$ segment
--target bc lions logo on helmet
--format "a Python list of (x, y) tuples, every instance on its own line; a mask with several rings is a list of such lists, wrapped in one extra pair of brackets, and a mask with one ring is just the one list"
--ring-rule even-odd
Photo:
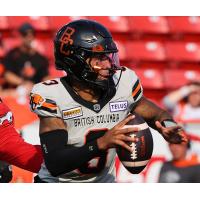
[(75, 29), (70, 27), (67, 27), (67, 28), (63, 34), (60, 39), (61, 44), (60, 47), (60, 52), (64, 54), (65, 55), (69, 55), (70, 51), (69, 50), (65, 50), (65, 45), (69, 45), (68, 44), (72, 45), (74, 41), (73, 40), (71, 37), (75, 31)]

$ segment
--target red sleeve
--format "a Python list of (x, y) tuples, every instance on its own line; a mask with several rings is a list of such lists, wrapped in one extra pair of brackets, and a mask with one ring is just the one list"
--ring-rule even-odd
[(11, 112), (6, 105), (1, 102), (0, 103), (0, 159), (18, 167), (28, 170), (32, 172), (37, 173), (39, 170), (43, 161), (42, 151), (41, 150), (40, 146), (36, 145), (32, 145), (24, 141), (14, 127), (14, 120)]

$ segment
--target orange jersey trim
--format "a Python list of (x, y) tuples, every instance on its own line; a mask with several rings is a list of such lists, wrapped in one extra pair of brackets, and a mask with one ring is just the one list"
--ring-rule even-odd
[(174, 166), (182, 168), (180, 167), (186, 167), (196, 165), (200, 165), (200, 163), (198, 159), (198, 156), (196, 155), (192, 155), (190, 159), (186, 160), (187, 159), (179, 161), (175, 161), (173, 162)]
[(140, 84), (138, 84), (138, 85), (134, 91), (132, 93), (133, 98), (141, 88)]
[(50, 103), (45, 102), (41, 105), (44, 107), (52, 109), (56, 109), (57, 107), (57, 106)]

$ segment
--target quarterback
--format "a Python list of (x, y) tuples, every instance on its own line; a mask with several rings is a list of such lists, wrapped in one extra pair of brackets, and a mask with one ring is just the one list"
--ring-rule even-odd
[(35, 182), (115, 182), (115, 160), (116, 152), (115, 147), (119, 145), (132, 152), (132, 149), (126, 144), (126, 140), (134, 142), (136, 140), (126, 135), (131, 132), (138, 132), (137, 128), (124, 128), (122, 127), (135, 116), (129, 114), (133, 111), (141, 115), (150, 126), (159, 131), (168, 142), (175, 143), (180, 143), (186, 140), (181, 129), (167, 112), (158, 107), (142, 95), (143, 91), (140, 81), (135, 72), (126, 67), (120, 66), (118, 56), (118, 50), (109, 31), (103, 26), (95, 21), (85, 20), (77, 20), (63, 26), (57, 33), (55, 37), (54, 44), (55, 62), (57, 69), (63, 70), (68, 74), (64, 77), (36, 84), (32, 90), (30, 100), (31, 110), (37, 114), (40, 119), (40, 139), (44, 157), (44, 162)]

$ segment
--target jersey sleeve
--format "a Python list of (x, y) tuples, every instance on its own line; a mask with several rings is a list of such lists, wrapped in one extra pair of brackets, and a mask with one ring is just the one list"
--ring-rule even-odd
[(56, 88), (51, 86), (52, 85), (46, 85), (42, 83), (39, 83), (34, 86), (30, 94), (30, 107), (31, 111), (35, 113), (39, 116), (48, 117), (54, 117), (61, 118), (61, 113), (56, 101)]
[(130, 82), (131, 88), (132, 97), (134, 102), (135, 103), (139, 101), (143, 95), (143, 89), (139, 78), (135, 72), (133, 70), (127, 69), (127, 74), (128, 72)]
[(35, 146), (25, 142), (18, 132), (16, 130), (14, 126), (14, 119), (12, 113), (8, 107), (1, 101), (0, 102), (0, 160), (5, 161), (10, 164), (11, 164), (29, 171), (37, 173), (39, 170), (43, 161), (42, 151), (40, 147), (41, 146)]
[(43, 161), (43, 156), (42, 151), (40, 146), (27, 143), (26, 143), (20, 135), (12, 125), (9, 126), (3, 127), (2, 127), (0, 131), (0, 160), (6, 161), (8, 163), (16, 166), (29, 171), (36, 173), (38, 173), (39, 170)]

